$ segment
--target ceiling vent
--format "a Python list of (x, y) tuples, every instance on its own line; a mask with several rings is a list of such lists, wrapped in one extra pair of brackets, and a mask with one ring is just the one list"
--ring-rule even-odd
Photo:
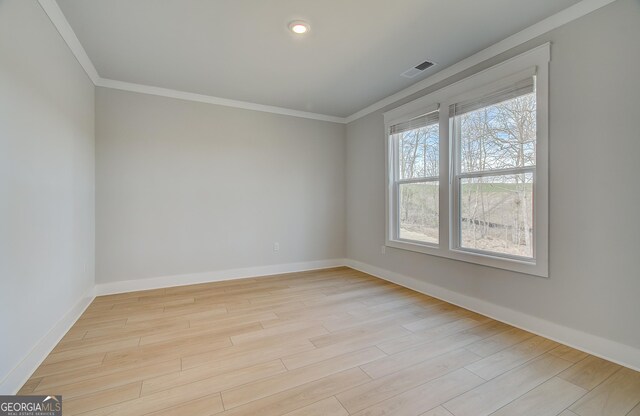
[(402, 73), (401, 76), (408, 78), (413, 78), (424, 71), (425, 70), (433, 66), (435, 64), (433, 63), (428, 61), (424, 61), (418, 65)]

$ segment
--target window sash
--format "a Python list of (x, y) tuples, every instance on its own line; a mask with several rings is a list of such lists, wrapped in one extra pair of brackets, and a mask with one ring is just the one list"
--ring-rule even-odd
[(513, 168), (476, 171), (472, 172), (458, 173), (455, 176), (456, 179), (460, 179), (475, 178), (491, 176), (501, 176), (514, 175), (524, 173), (535, 173), (536, 167), (534, 166), (527, 166), (523, 167)]
[(459, 251), (474, 253), (494, 257), (520, 261), (526, 263), (531, 263), (535, 264), (537, 258), (536, 254), (536, 241), (537, 237), (536, 226), (536, 213), (535, 204), (532, 208), (532, 212), (533, 222), (530, 226), (532, 229), (531, 245), (532, 249), (532, 256), (522, 256), (481, 249), (466, 247), (462, 246), (462, 222), (461, 181), (464, 179), (494, 176), (508, 176), (527, 173), (533, 174), (532, 187), (532, 196), (535, 201), (536, 197), (536, 171), (535, 167), (524, 167), (522, 168), (476, 172), (469, 174), (463, 174), (454, 178), (452, 188), (453, 209), (452, 210), (453, 216), (451, 220), (452, 224), (452, 248)]
[[(400, 146), (401, 134), (408, 131), (436, 125), (440, 126), (440, 116), (439, 105), (436, 105), (435, 109), (431, 109), (425, 112), (421, 115), (400, 123), (394, 124), (389, 127), (388, 136), (391, 143), (393, 169), (392, 182), (392, 197), (394, 202), (392, 230), (391, 233), (393, 240), (430, 247), (438, 247), (440, 243), (440, 237), (437, 243), (409, 239), (400, 237), (400, 225), (401, 219), (399, 214), (400, 210), (400, 185), (419, 183), (436, 183), (440, 186), (440, 176), (417, 177), (400, 179)], [(440, 142), (438, 145), (438, 157), (440, 153)]]
[[(438, 247), (440, 244), (440, 235), (438, 239), (438, 243), (427, 242), (423, 241), (404, 238), (400, 238), (400, 215), (398, 214), (400, 211), (400, 185), (416, 183), (438, 183), (439, 188), (441, 186), (440, 181), (440, 177), (429, 177), (425, 178), (404, 180), (398, 180), (394, 182), (393, 189), (393, 197), (395, 209), (395, 215), (392, 234), (395, 240), (430, 247)], [(437, 222), (440, 223), (440, 215)]]
[(431, 176), (429, 177), (412, 178), (408, 179), (399, 179), (394, 182), (397, 184), (410, 184), (414, 183), (431, 182), (439, 182), (441, 177), (437, 176)]
[(533, 173), (532, 193), (534, 201), (537, 197), (536, 182), (536, 165), (499, 169), (490, 169), (468, 172), (462, 172), (461, 165), (461, 135), (460, 120), (458, 116), (488, 107), (528, 94), (535, 93), (535, 75), (531, 75), (510, 85), (490, 91), (484, 91), (484, 94), (449, 105), (449, 124), (452, 148), (450, 164), (450, 177), (452, 206), (450, 222), (452, 240), (449, 245), (456, 250), (490, 256), (497, 258), (516, 260), (536, 264), (536, 244), (537, 234), (535, 225), (536, 209), (534, 204), (532, 214), (533, 218), (531, 243), (532, 247), (532, 257), (520, 256), (500, 252), (466, 247), (462, 246), (462, 220), (461, 183), (463, 179), (513, 175), (527, 173)]
[[(421, 115), (402, 122), (391, 125), (388, 129), (388, 135), (393, 147), (393, 164), (394, 166), (392, 179), (394, 183), (398, 182), (403, 183), (420, 182), (426, 179), (438, 178), (434, 176), (428, 177), (416, 177), (401, 179), (400, 170), (400, 152), (401, 134), (409, 131), (432, 126), (439, 126), (440, 122), (440, 106), (436, 105), (421, 113)], [(438, 155), (439, 153), (440, 143), (438, 143)], [(438, 160), (438, 165), (440, 164), (440, 160)]]

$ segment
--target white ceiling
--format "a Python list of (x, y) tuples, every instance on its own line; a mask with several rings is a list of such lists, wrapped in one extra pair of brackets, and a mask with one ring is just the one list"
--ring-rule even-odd
[[(116, 80), (341, 117), (345, 117), (580, 1), (578, 0), (258, 0), (58, 0), (59, 5), (101, 77)], [(439, 64), (413, 79), (402, 78), (399, 74), (425, 60)], [(311, 24), (311, 32), (301, 37), (292, 35), (287, 28), (288, 21), (304, 19)]]

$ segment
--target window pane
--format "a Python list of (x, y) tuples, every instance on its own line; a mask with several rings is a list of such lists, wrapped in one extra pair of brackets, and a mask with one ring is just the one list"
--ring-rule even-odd
[(428, 126), (406, 131), (398, 134), (399, 158), (399, 173), (400, 179), (407, 179), (439, 176), (439, 124), (433, 124)]
[(532, 258), (533, 250), (533, 173), (522, 173), (522, 174), (475, 178), (461, 179), (460, 188), (460, 219), (461, 247)]
[(469, 172), (530, 166), (535, 166), (536, 142), (536, 100), (535, 93), (531, 93), (493, 105), (463, 114), (455, 117), (455, 133), (459, 135), (460, 167), (461, 172)]
[(399, 238), (404, 239), (437, 244), (439, 240), (439, 187), (438, 182), (425, 182), (423, 183), (399, 184)]

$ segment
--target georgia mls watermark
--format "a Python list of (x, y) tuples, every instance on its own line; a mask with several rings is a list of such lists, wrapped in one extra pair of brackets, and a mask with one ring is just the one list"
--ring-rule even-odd
[(34, 396), (18, 395), (16, 396), (0, 396), (0, 416), (62, 416), (62, 396)]

